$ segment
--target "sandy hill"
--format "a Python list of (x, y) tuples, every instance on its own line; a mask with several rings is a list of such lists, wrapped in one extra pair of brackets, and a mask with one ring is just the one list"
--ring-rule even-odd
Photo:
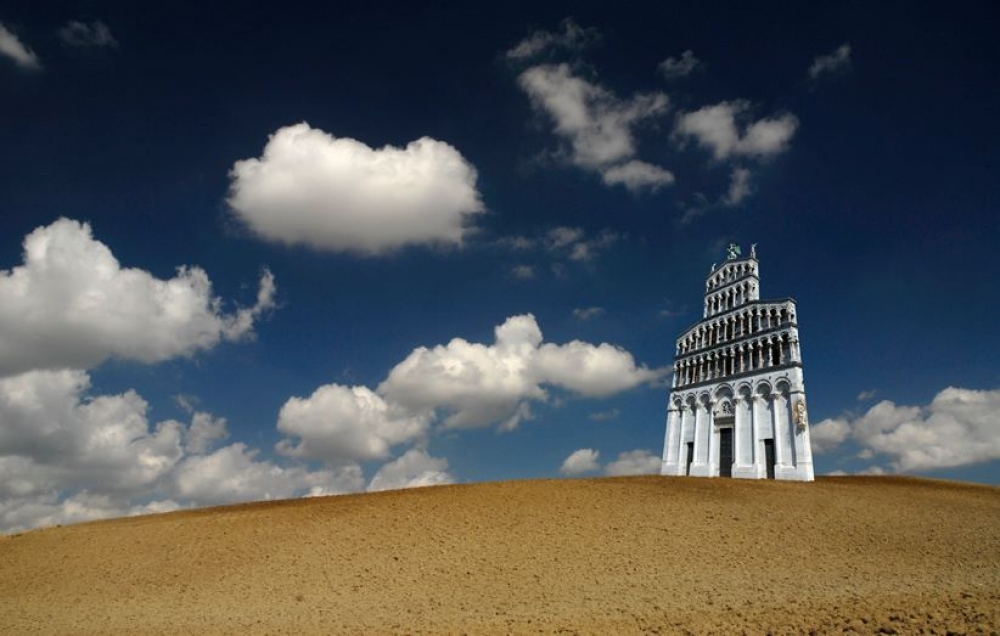
[(480, 484), (234, 506), (53, 528), (0, 538), (0, 631), (13, 634), (284, 633), (767, 633), (997, 633), (1000, 629), (1000, 488), (901, 478), (825, 478), (811, 484), (705, 479), (638, 477)]

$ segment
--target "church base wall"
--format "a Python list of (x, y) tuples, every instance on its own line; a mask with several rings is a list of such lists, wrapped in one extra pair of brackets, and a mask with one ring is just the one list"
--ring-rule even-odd
[[(791, 367), (740, 379), (738, 383), (722, 382), (689, 390), (676, 391), (671, 395), (661, 474), (667, 476), (721, 477), (720, 465), (727, 457), (731, 459), (731, 477), (745, 479), (766, 479), (773, 473), (773, 479), (795, 481), (814, 481), (808, 425), (803, 415), (796, 415), (796, 408), (805, 398), (800, 367)], [(732, 429), (725, 437), (728, 442), (726, 450), (722, 450), (721, 431)], [(689, 444), (693, 445), (689, 465)]]

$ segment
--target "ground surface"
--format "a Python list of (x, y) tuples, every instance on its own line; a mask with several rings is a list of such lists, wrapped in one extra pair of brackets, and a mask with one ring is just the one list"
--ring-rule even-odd
[(639, 477), (481, 484), (218, 508), (53, 528), (0, 539), (0, 632), (16, 634), (234, 633), (742, 633), (988, 633), (1000, 632), (1000, 488), (898, 478), (825, 478), (811, 484), (711, 479)]

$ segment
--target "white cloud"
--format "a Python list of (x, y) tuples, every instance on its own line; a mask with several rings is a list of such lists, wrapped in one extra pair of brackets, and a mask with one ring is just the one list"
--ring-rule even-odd
[(184, 455), (183, 440), (190, 430), (179, 422), (167, 421), (151, 425), (146, 416), (148, 404), (132, 390), (116, 395), (89, 396), (90, 377), (85, 371), (61, 370), (57, 371), (35, 371), (0, 379), (0, 531), (117, 516), (129, 513), (132, 499), (156, 492)]
[(439, 485), (451, 484), (455, 482), (454, 477), (447, 472), (448, 464), (447, 459), (430, 457), (424, 449), (414, 448), (409, 450), (397, 459), (383, 465), (373, 477), (368, 487), (368, 491), (378, 491)]
[(67, 488), (107, 491), (136, 492), (154, 484), (171, 470), (183, 455), (182, 439), (185, 432), (182, 424), (172, 421), (163, 422), (151, 428), (146, 417), (148, 404), (132, 390), (119, 395), (85, 396), (90, 384), (88, 373), (81, 371), (62, 370), (58, 371), (33, 371), (0, 380), (0, 476), (0, 495), (36, 495), (46, 491)]
[(575, 451), (568, 456), (564, 461), (560, 469), (561, 473), (567, 475), (578, 475), (589, 472), (597, 472), (600, 468), (598, 463), (599, 451), (588, 448), (583, 448)]
[[(497, 244), (516, 251), (524, 252), (534, 250), (543, 250), (553, 257), (566, 259), (578, 262), (588, 262), (594, 260), (600, 253), (623, 239), (622, 235), (607, 229), (602, 230), (595, 235), (588, 236), (581, 227), (558, 226), (549, 229), (539, 236), (534, 237), (518, 236), (501, 238)], [(532, 277), (535, 271), (529, 267)]]
[(512, 417), (521, 402), (528, 399), (544, 399), (546, 395), (533, 375), (530, 363), (543, 337), (532, 315), (512, 317), (495, 329), (496, 342), (492, 345), (472, 343), (460, 338), (453, 339), (446, 345), (439, 345), (431, 349), (421, 346), (393, 368), (378, 390), (389, 400), (415, 412), (441, 409), (451, 413), (444, 422), (446, 427), (458, 428), (484, 426)]
[(285, 438), (275, 448), (284, 455), (319, 459), (332, 464), (386, 458), (393, 446), (414, 440), (424, 435), (429, 423), (428, 415), (420, 413), (411, 415), (391, 406), (381, 397), (365, 387), (359, 386), (351, 388), (334, 384), (318, 387), (309, 398), (292, 397), (286, 402), (279, 413), (278, 430), (293, 439)]
[(527, 280), (535, 277), (535, 272), (532, 266), (522, 264), (513, 267), (510, 272), (513, 277), (520, 280)]
[(929, 406), (923, 407), (898, 406), (890, 401), (882, 401), (851, 423), (852, 437), (864, 448), (891, 459), (893, 468), (902, 471), (916, 471), (959, 466), (1000, 459), (1000, 427), (997, 416), (1000, 411), (1000, 390), (970, 390), (950, 387), (937, 394)]
[(147, 417), (148, 403), (133, 390), (116, 395), (89, 395), (90, 377), (84, 370), (33, 371), (0, 380), (0, 531), (134, 514), (161, 512), (186, 506), (363, 490), (365, 482), (359, 466), (350, 463), (335, 470), (312, 471), (300, 466), (285, 467), (255, 457), (258, 452), (236, 443), (205, 455), (214, 442), (226, 436), (225, 420), (200, 411), (193, 414), (189, 426), (172, 420), (152, 424)]
[(736, 206), (743, 202), (752, 192), (750, 181), (751, 174), (748, 169), (740, 167), (735, 167), (732, 172), (729, 190), (722, 200), (723, 204), (727, 206)]
[(601, 307), (593, 306), (586, 308), (574, 308), (572, 311), (572, 315), (577, 319), (583, 321), (591, 320), (590, 319), (604, 314), (605, 310)]
[(582, 229), (561, 226), (550, 229), (542, 242), (544, 249), (553, 255), (565, 257), (572, 261), (583, 262), (592, 261), (602, 251), (610, 247), (620, 240), (622, 236), (605, 228), (595, 236), (588, 238)]
[(595, 345), (576, 340), (563, 345), (545, 344), (538, 349), (535, 363), (539, 377), (550, 383), (588, 397), (605, 397), (657, 379), (663, 373), (643, 367), (637, 367), (631, 354), (619, 347), (606, 343)]
[(112, 35), (106, 24), (99, 20), (95, 20), (89, 24), (77, 21), (70, 21), (58, 31), (59, 39), (67, 45), (77, 47), (117, 47), (118, 43)]
[(33, 369), (90, 368), (110, 357), (152, 363), (209, 349), (223, 340), (238, 340), (251, 337), (254, 320), (273, 306), (274, 282), (270, 272), (263, 272), (256, 305), (228, 315), (221, 312), (221, 300), (213, 296), (209, 277), (198, 267), (181, 267), (173, 279), (161, 280), (140, 269), (122, 268), (107, 246), (92, 238), (90, 226), (64, 218), (30, 233), (24, 240), (24, 265), (0, 273), (0, 378)]
[(620, 411), (617, 409), (611, 409), (611, 410), (593, 413), (588, 416), (588, 419), (599, 422), (603, 422), (617, 419), (620, 415)]
[(495, 342), (490, 345), (471, 343), (459, 337), (433, 348), (420, 347), (392, 369), (377, 391), (388, 401), (414, 413), (433, 411), (447, 413), (444, 423), (445, 428), (467, 428), (487, 426), (496, 423), (509, 430), (530, 416), (528, 402), (548, 399), (545, 385), (557, 386), (586, 397), (602, 397), (652, 381), (662, 376), (663, 372), (636, 365), (631, 353), (605, 343), (597, 345), (574, 341), (564, 345), (542, 344), (542, 334), (533, 315), (527, 314), (509, 318), (495, 329)]
[(506, 57), (511, 60), (523, 60), (535, 57), (548, 50), (555, 48), (561, 48), (571, 50), (579, 50), (590, 44), (598, 38), (597, 30), (590, 28), (581, 28), (572, 18), (568, 18), (562, 22), (562, 33), (554, 33), (542, 30), (537, 30), (506, 52)]
[(226, 426), (226, 418), (214, 418), (210, 413), (202, 412), (194, 412), (192, 418), (192, 422), (187, 432), (185, 443), (185, 451), (192, 454), (202, 454), (208, 451), (215, 442), (225, 439), (229, 436)]
[(669, 80), (684, 77), (690, 74), (704, 65), (696, 58), (691, 50), (685, 50), (679, 58), (669, 57), (658, 65), (658, 69), (665, 78)]
[(603, 471), (608, 475), (613, 476), (659, 474), (661, 467), (661, 458), (647, 450), (640, 449), (620, 453), (615, 461), (608, 463)]
[(261, 158), (237, 161), (230, 173), (231, 183), (228, 202), (235, 214), (263, 239), (289, 244), (304, 244), (318, 249), (380, 255), (408, 245), (461, 244), (473, 216), (485, 211), (477, 187), (477, 170), (451, 145), (424, 136), (402, 148), (387, 146), (377, 150), (351, 138), (338, 138), (302, 123), (280, 129), (271, 135)]
[(811, 437), (814, 453), (824, 453), (849, 439), (862, 448), (857, 456), (862, 459), (871, 459), (880, 455), (890, 460), (890, 468), (895, 471), (919, 471), (968, 465), (1000, 459), (1000, 428), (996, 414), (1000, 411), (1000, 390), (972, 390), (949, 387), (938, 393), (929, 406), (899, 406), (888, 400), (881, 401), (862, 415), (824, 420), (811, 428)]
[(365, 487), (361, 468), (354, 463), (334, 470), (311, 471), (299, 466), (282, 467), (270, 461), (256, 459), (257, 451), (235, 442), (208, 455), (187, 457), (179, 464), (173, 475), (174, 491), (178, 496), (200, 505), (218, 505), (246, 501), (280, 499), (306, 495), (324, 495), (358, 491)]
[(816, 57), (808, 70), (808, 75), (811, 80), (815, 80), (819, 77), (825, 74), (836, 74), (845, 72), (850, 69), (851, 63), (851, 47), (849, 43), (845, 43), (839, 47), (831, 54)]
[(625, 102), (604, 88), (573, 75), (568, 64), (535, 66), (524, 71), (518, 78), (519, 85), (527, 94), (536, 109), (547, 114), (555, 124), (555, 134), (567, 144), (563, 150), (572, 164), (585, 170), (600, 173), (606, 185), (622, 184), (631, 190), (654, 189), (673, 182), (673, 175), (666, 170), (635, 160), (636, 146), (633, 129), (645, 121), (665, 113), (668, 105), (667, 96), (661, 93), (638, 94)]
[(606, 168), (602, 172), (602, 179), (606, 185), (624, 185), (629, 191), (638, 192), (644, 190), (655, 191), (664, 186), (672, 184), (675, 179), (672, 173), (655, 165), (636, 160), (631, 160), (623, 164)]
[(546, 236), (546, 245), (548, 249), (555, 250), (563, 248), (570, 247), (579, 242), (584, 238), (584, 233), (581, 228), (577, 228), (562, 226), (550, 229)]
[(878, 391), (874, 389), (870, 390), (864, 390), (858, 393), (857, 398), (856, 396), (857, 401), (867, 401), (873, 399), (876, 395)]
[(35, 53), (21, 42), (17, 36), (0, 23), (0, 54), (9, 58), (15, 62), (20, 67), (31, 70), (37, 70), (41, 69), (41, 64)]
[(844, 418), (833, 418), (827, 419), (811, 427), (810, 434), (811, 445), (812, 451), (816, 454), (822, 454), (830, 451), (837, 447), (849, 437), (850, 433), (850, 425)]
[(739, 124), (746, 120), (750, 105), (744, 101), (732, 101), (704, 107), (694, 112), (681, 114), (677, 119), (674, 132), (678, 139), (693, 138), (702, 146), (711, 150), (715, 158), (720, 160), (735, 156), (765, 158), (785, 151), (798, 126), (798, 119), (789, 113), (744, 124), (741, 133)]

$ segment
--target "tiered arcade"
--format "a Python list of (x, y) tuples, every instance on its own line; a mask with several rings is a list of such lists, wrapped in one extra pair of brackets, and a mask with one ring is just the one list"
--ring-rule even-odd
[(709, 274), (706, 285), (703, 319), (682, 333), (677, 341), (672, 388), (669, 401), (662, 469), (662, 475), (716, 476), (810, 481), (814, 479), (795, 303), (794, 299), (760, 300), (758, 263), (754, 247), (745, 259), (737, 245), (729, 245), (727, 260)]

